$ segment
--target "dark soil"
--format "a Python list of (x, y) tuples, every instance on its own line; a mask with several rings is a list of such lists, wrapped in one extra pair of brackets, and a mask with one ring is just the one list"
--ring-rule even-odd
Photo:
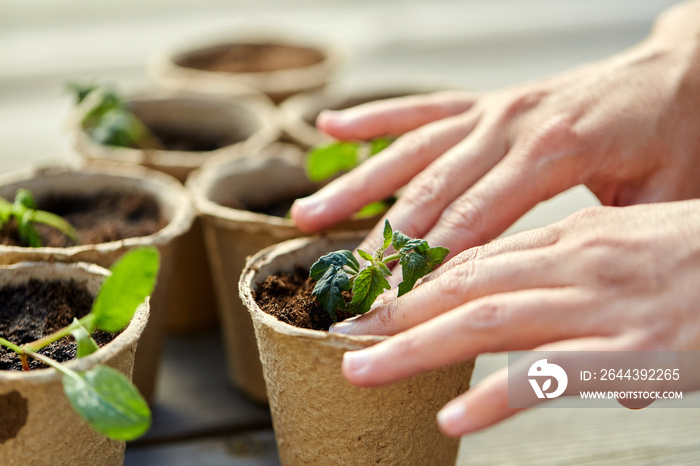
[[(155, 233), (167, 225), (167, 220), (161, 216), (159, 207), (154, 199), (140, 193), (103, 192), (93, 196), (68, 196), (56, 195), (37, 200), (39, 209), (51, 212), (62, 217), (74, 226), (78, 232), (79, 244), (96, 244), (129, 238), (147, 236)], [(44, 225), (34, 224), (42, 239), (42, 245), (52, 247), (69, 247), (75, 244), (59, 230)], [(13, 220), (0, 230), (0, 244), (14, 246), (22, 246)]]
[[(28, 282), (20, 285), (0, 288), (0, 336), (15, 344), (20, 345), (34, 341), (52, 333), (71, 323), (74, 318), (80, 318), (89, 313), (94, 298), (84, 286), (72, 280), (68, 281), (64, 280), (42, 281), (33, 279)], [(67, 337), (45, 347), (40, 353), (60, 362), (68, 361), (75, 358), (76, 344), (72, 337)], [(4, 347), (0, 347), (0, 370), (22, 370), (21, 363), (16, 353)], [(104, 346), (117, 335), (98, 331), (93, 336), (99, 346)], [(46, 367), (42, 362), (29, 358), (30, 369)]]
[(278, 198), (268, 203), (243, 203), (229, 199), (225, 199), (219, 204), (225, 207), (236, 209), (241, 209), (257, 213), (283, 218), (289, 218), (288, 215), (292, 206), (296, 199), (310, 195), (313, 192), (309, 191), (310, 192), (299, 192), (292, 196)]
[(274, 43), (263, 43), (259, 44), (229, 44), (213, 47), (184, 56), (176, 61), (180, 66), (210, 71), (243, 73), (248, 72), (265, 72), (310, 66), (320, 62), (324, 59), (324, 55), (315, 49)]
[(226, 138), (214, 135), (201, 133), (192, 131), (183, 131), (170, 128), (153, 125), (148, 125), (149, 130), (155, 135), (167, 150), (174, 151), (201, 152), (206, 152), (213, 151), (240, 141), (244, 138), (243, 137), (233, 140), (228, 134)]
[[(263, 311), (275, 317), (281, 321), (297, 327), (318, 330), (327, 330), (333, 323), (331, 317), (320, 305), (312, 294), (316, 281), (309, 277), (307, 270), (299, 268), (293, 273), (281, 273), (277, 275), (268, 276), (253, 292), (253, 297)], [(337, 316), (340, 322), (355, 315), (338, 310)], [(349, 302), (352, 298), (351, 292), (344, 292), (345, 300)]]

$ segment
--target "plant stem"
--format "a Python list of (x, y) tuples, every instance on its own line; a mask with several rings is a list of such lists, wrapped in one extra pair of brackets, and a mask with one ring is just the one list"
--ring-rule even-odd
[(24, 371), (28, 371), (30, 370), (26, 353), (20, 353), (19, 356), (22, 366), (22, 367)]
[(16, 345), (5, 339), (0, 337), (0, 345), (4, 346), (13, 351), (17, 353), (20, 359), (21, 364), (24, 371), (30, 371), (27, 359), (27, 355), (25, 351), (20, 346)]
[(401, 254), (399, 253), (395, 253), (382, 259), (382, 261), (385, 265), (386, 264), (395, 260), (399, 260), (401, 258)]
[(71, 331), (81, 325), (80, 321), (72, 323), (64, 328), (60, 329), (55, 332), (40, 339), (26, 344), (21, 347), (24, 351), (29, 353), (38, 351), (52, 343), (71, 334)]
[(21, 355), (25, 352), (24, 351), (21, 347), (1, 337), (0, 338), (0, 345), (4, 346), (13, 351)]
[(82, 380), (78, 374), (74, 371), (69, 369), (56, 361), (48, 357), (30, 350), (31, 351), (26, 351), (28, 355), (40, 361), (57, 370), (65, 375), (73, 378), (78, 380)]

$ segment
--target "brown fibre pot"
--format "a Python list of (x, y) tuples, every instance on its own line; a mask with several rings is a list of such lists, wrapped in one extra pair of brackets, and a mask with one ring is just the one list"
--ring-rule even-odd
[(341, 54), (337, 49), (319, 41), (300, 38), (288, 38), (277, 34), (253, 33), (233, 37), (227, 35), (190, 41), (185, 45), (173, 47), (156, 55), (150, 63), (149, 70), (157, 83), (168, 88), (222, 96), (235, 95), (241, 93), (241, 86), (254, 88), (264, 93), (274, 101), (279, 102), (292, 95), (321, 88), (327, 84), (341, 65)]
[[(211, 157), (238, 153), (241, 149), (254, 150), (276, 139), (279, 134), (277, 111), (264, 95), (251, 89), (245, 95), (224, 99), (215, 99), (190, 94), (159, 91), (143, 92), (127, 96), (127, 103), (131, 111), (158, 136), (171, 143), (167, 150), (146, 150), (103, 145), (93, 141), (81, 124), (86, 110), (85, 106), (78, 106), (69, 119), (75, 150), (88, 159), (112, 161), (143, 165), (169, 174), (183, 183), (191, 172)], [(176, 255), (172, 285), (180, 294), (179, 299), (172, 301), (165, 324), (168, 332), (185, 333), (215, 326), (218, 321), (215, 296), (204, 244), (200, 220), (196, 217), (193, 225), (181, 241)], [(163, 137), (164, 134), (192, 137), (194, 142), (187, 143)]]
[(284, 101), (280, 106), (282, 124), (286, 137), (291, 141), (304, 148), (308, 148), (335, 140), (318, 129), (315, 124), (318, 115), (324, 110), (342, 110), (362, 104), (379, 100), (414, 95), (426, 94), (447, 89), (448, 87), (429, 83), (419, 84), (413, 83), (404, 85), (395, 83), (385, 85), (375, 84), (358, 85), (333, 85), (323, 90), (296, 95)]
[(157, 284), (151, 301), (151, 317), (138, 351), (134, 372), (134, 382), (146, 399), (150, 401), (154, 390), (162, 343), (163, 327), (170, 300), (177, 300), (180, 290), (171, 288), (171, 280), (177, 241), (189, 230), (195, 213), (185, 188), (173, 178), (162, 173), (141, 167), (116, 164), (92, 163), (78, 168), (64, 167), (53, 167), (27, 170), (0, 175), (0, 197), (11, 200), (19, 188), (29, 189), (34, 194), (40, 209), (43, 200), (53, 195), (70, 195), (89, 196), (104, 192), (129, 193), (139, 193), (155, 200), (166, 223), (162, 229), (150, 235), (96, 244), (87, 244), (68, 247), (45, 247), (35, 248), (0, 245), (0, 265), (11, 264), (23, 261), (86, 262), (108, 267), (128, 250), (141, 246), (151, 245), (158, 248), (161, 256), (161, 264)]
[(347, 351), (368, 347), (387, 338), (378, 336), (353, 336), (299, 328), (282, 322), (261, 310), (253, 298), (253, 292), (266, 277), (283, 272), (293, 272), (299, 267), (307, 269), (322, 255), (338, 249), (354, 249), (363, 238), (363, 234), (353, 233), (294, 239), (263, 250), (249, 260), (241, 276), (240, 295), (252, 317), (266, 382), (277, 444), (281, 461), (285, 465), (359, 465), (380, 464), (403, 465), (455, 465), (459, 440), (443, 436), (438, 430), (436, 416), (439, 409), (450, 400), (467, 390), (474, 364), (473, 360), (421, 374), (391, 385), (375, 388), (359, 388), (346, 381), (341, 372), (342, 356)]
[[(108, 439), (94, 431), (75, 413), (64, 394), (60, 373), (53, 369), (38, 369), (27, 372), (0, 371), (0, 401), (2, 420), (0, 427), (0, 463), (10, 465), (120, 465), (124, 462), (125, 442)], [(76, 371), (86, 371), (99, 364), (106, 365), (116, 369), (131, 379), (137, 343), (147, 323), (149, 314), (148, 302), (144, 302), (137, 310), (130, 324), (114, 339), (89, 356), (64, 363), (67, 367)], [(32, 279), (44, 280), (71, 279), (85, 286), (94, 297), (108, 271), (93, 264), (57, 264), (29, 262), (0, 267), (0, 287), (25, 283)]]
[[(307, 179), (303, 167), (304, 153), (293, 145), (276, 143), (246, 157), (213, 160), (192, 174), (187, 183), (197, 209), (203, 220), (207, 249), (220, 305), (223, 336), (226, 344), (229, 380), (254, 401), (266, 402), (267, 398), (251, 320), (237, 293), (238, 281), (247, 257), (268, 246), (284, 240), (304, 235), (290, 219), (282, 217), (293, 200), (313, 192), (319, 187)], [(337, 226), (334, 230), (365, 230), (377, 223), (377, 218), (347, 221)], [(276, 202), (283, 206), (279, 217), (261, 212)]]

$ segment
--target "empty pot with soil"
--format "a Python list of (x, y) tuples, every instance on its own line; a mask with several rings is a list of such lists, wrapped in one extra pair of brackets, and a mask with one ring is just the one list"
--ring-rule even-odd
[[(363, 233), (343, 234), (294, 239), (268, 248), (258, 253), (249, 260), (241, 276), (240, 294), (252, 317), (265, 376), (278, 448), (282, 464), (346, 465), (389, 464), (454, 465), (458, 448), (458, 440), (445, 437), (438, 430), (436, 416), (439, 409), (447, 402), (468, 389), (474, 360), (422, 374), (388, 386), (373, 388), (359, 388), (346, 381), (341, 372), (343, 352), (368, 347), (387, 337), (332, 334), (326, 331), (332, 320), (310, 295), (314, 283), (308, 279), (308, 269), (322, 254), (341, 249), (353, 250), (364, 237)], [(294, 322), (311, 328), (301, 328), (286, 322)]]
[[(75, 413), (64, 393), (61, 374), (53, 369), (35, 367), (37, 362), (32, 359), (31, 371), (22, 371), (17, 354), (0, 346), (0, 411), (2, 418), (0, 425), (0, 455), (3, 464), (14, 465), (64, 464), (123, 465), (125, 442), (112, 440), (96, 432)], [(108, 271), (93, 264), (20, 263), (8, 266), (0, 266), (0, 335), (21, 344), (44, 336), (87, 314)], [(98, 333), (95, 339), (101, 348), (87, 357), (75, 359), (76, 342), (64, 338), (46, 347), (42, 352), (77, 372), (89, 370), (99, 364), (110, 366), (131, 378), (137, 343), (146, 325), (149, 313), (148, 304), (144, 303), (137, 310), (128, 327), (118, 334)]]
[(150, 72), (157, 82), (167, 88), (224, 96), (241, 93), (240, 86), (251, 87), (263, 92), (277, 103), (292, 95), (322, 88), (326, 85), (339, 67), (341, 60), (337, 49), (317, 42), (296, 38), (291, 39), (274, 35), (250, 34), (237, 37), (224, 36), (192, 41), (182, 46), (177, 46), (154, 57), (150, 64)]
[(126, 251), (140, 246), (151, 245), (158, 248), (161, 256), (161, 269), (151, 303), (151, 317), (138, 351), (134, 373), (134, 381), (146, 399), (150, 399), (154, 389), (162, 340), (163, 326), (170, 299), (178, 300), (178, 290), (170, 287), (176, 242), (189, 230), (195, 212), (185, 188), (170, 176), (141, 167), (112, 164), (89, 164), (79, 168), (53, 167), (21, 171), (0, 176), (0, 197), (10, 201), (21, 187), (33, 193), (39, 209), (58, 214), (77, 229), (78, 245), (48, 226), (37, 225), (36, 229), (41, 238), (42, 247), (27, 247), (20, 244), (16, 223), (10, 222), (0, 229), (0, 264), (5, 265), (23, 261), (86, 262), (108, 267)]
[(335, 85), (323, 90), (296, 95), (284, 101), (280, 106), (282, 125), (287, 137), (294, 143), (306, 148), (333, 141), (331, 137), (317, 129), (315, 123), (318, 116), (323, 110), (342, 110), (373, 101), (405, 96), (425, 94), (447, 89), (447, 86), (441, 86), (434, 84), (425, 84), (421, 85), (415, 83), (403, 85), (395, 83), (391, 85)]
[[(205, 240), (221, 310), (221, 318), (226, 346), (229, 376), (233, 384), (254, 400), (265, 402), (267, 398), (251, 320), (237, 293), (237, 283), (247, 257), (266, 247), (284, 240), (304, 235), (285, 214), (295, 199), (313, 193), (319, 187), (307, 179), (304, 169), (304, 152), (291, 144), (275, 143), (246, 157), (213, 160), (191, 175), (187, 183), (198, 211), (202, 217), (205, 231)], [(376, 217), (348, 221), (336, 226), (334, 230), (365, 230), (376, 224)]]
[[(279, 133), (276, 110), (268, 99), (257, 91), (249, 90), (249, 94), (227, 99), (214, 99), (190, 94), (157, 91), (132, 94), (125, 99), (126, 106), (153, 134), (164, 147), (156, 149), (104, 145), (94, 141), (82, 123), (93, 102), (87, 99), (77, 107), (70, 119), (71, 129), (76, 150), (87, 159), (112, 161), (143, 165), (169, 174), (183, 183), (191, 172), (210, 158), (224, 154), (235, 154), (242, 149), (252, 150), (276, 139)], [(196, 218), (191, 229), (182, 240), (177, 252), (173, 288), (180, 290), (180, 299), (173, 302), (166, 320), (166, 328), (171, 331), (184, 333), (214, 326), (217, 321), (216, 304), (209, 265), (207, 261), (200, 221)]]

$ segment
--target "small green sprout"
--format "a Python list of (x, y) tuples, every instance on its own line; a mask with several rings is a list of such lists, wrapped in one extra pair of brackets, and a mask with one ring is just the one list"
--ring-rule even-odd
[(147, 403), (128, 379), (118, 371), (109, 367), (99, 365), (83, 372), (77, 372), (39, 353), (42, 348), (69, 335), (74, 337), (77, 343), (77, 358), (84, 357), (98, 350), (98, 346), (91, 335), (96, 330), (116, 332), (126, 327), (131, 320), (137, 308), (151, 293), (155, 285), (159, 267), (159, 254), (157, 248), (146, 247), (135, 249), (123, 255), (110, 269), (112, 273), (105, 280), (93, 304), (91, 312), (80, 319), (76, 319), (68, 326), (38, 340), (20, 346), (0, 337), (0, 344), (17, 353), (25, 370), (29, 370), (27, 358), (32, 357), (61, 372), (64, 392), (75, 411), (96, 431), (114, 440), (132, 440), (144, 434), (150, 426), (151, 414)]
[(85, 107), (85, 112), (81, 124), (85, 130), (95, 142), (105, 145), (143, 149), (163, 149), (163, 144), (138, 117), (133, 114), (120, 96), (114, 91), (95, 84), (68, 83), (68, 89), (75, 94), (77, 104)]
[[(312, 182), (319, 183), (327, 181), (344, 172), (354, 169), (366, 160), (382, 151), (392, 143), (395, 139), (386, 137), (379, 137), (368, 142), (350, 141), (337, 141), (317, 146), (308, 153), (305, 160), (305, 169), (307, 177)], [(366, 218), (378, 215), (387, 210), (393, 202), (393, 198), (388, 200), (374, 202), (365, 206), (355, 214), (355, 218)]]
[[(390, 285), (386, 277), (391, 275), (388, 263), (398, 260), (402, 268), (403, 279), (398, 288), (398, 296), (402, 296), (413, 288), (417, 280), (429, 273), (442, 263), (449, 252), (445, 247), (430, 247), (426, 241), (409, 237), (398, 231), (393, 231), (390, 223), (386, 219), (383, 234), (383, 244), (372, 255), (362, 250), (358, 250), (359, 256), (368, 262), (364, 269), (360, 269), (360, 264), (351, 251), (345, 250), (335, 251), (321, 257), (310, 269), (310, 276), (317, 281), (312, 293), (320, 304), (330, 315), (334, 322), (337, 322), (336, 310), (341, 310), (355, 314), (362, 314), (368, 311), (378, 296), (386, 290), (390, 289)], [(343, 293), (352, 289), (352, 301), (346, 304)], [(390, 246), (394, 248), (394, 253), (384, 256)]]
[(0, 229), (14, 217), (18, 230), (20, 240), (23, 244), (32, 247), (42, 247), (41, 239), (33, 225), (35, 223), (41, 223), (57, 229), (63, 233), (76, 243), (78, 242), (77, 234), (74, 228), (64, 219), (54, 214), (44, 211), (38, 210), (35, 200), (31, 192), (25, 189), (18, 189), (13, 204), (4, 199), (0, 198)]

